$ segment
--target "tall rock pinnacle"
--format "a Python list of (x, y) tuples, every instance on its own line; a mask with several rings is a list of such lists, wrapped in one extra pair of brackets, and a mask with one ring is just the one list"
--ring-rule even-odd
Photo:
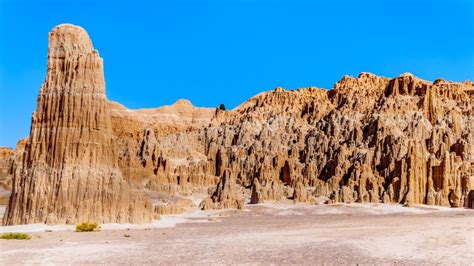
[(93, 49), (92, 43), (86, 31), (80, 27), (68, 24), (63, 24), (55, 27), (49, 34), (47, 74), (45, 82), (42, 87), (41, 93), (67, 92), (72, 93), (95, 93), (105, 97), (105, 87), (102, 58), (98, 54), (97, 50)]
[(33, 115), (30, 136), (23, 155), (22, 169), (15, 174), (12, 194), (3, 220), (3, 224), (34, 223), (76, 223), (86, 221), (109, 222), (147, 222), (151, 220), (151, 206), (149, 200), (145, 198), (124, 179), (118, 167), (118, 161), (113, 139), (111, 118), (105, 93), (105, 85), (102, 59), (94, 48), (85, 30), (77, 26), (64, 24), (56, 27), (49, 33), (47, 75), (38, 95), (37, 110)]

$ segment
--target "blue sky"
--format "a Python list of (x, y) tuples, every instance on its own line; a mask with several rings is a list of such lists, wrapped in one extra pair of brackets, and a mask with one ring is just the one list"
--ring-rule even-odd
[(84, 27), (91, 37), (94, 45), (104, 59), (107, 94), (108, 98), (121, 103), (130, 108), (153, 107), (170, 104), (181, 98), (188, 98), (197, 106), (216, 106), (222, 102), (230, 109), (259, 92), (281, 86), (288, 89), (310, 86), (329, 88), (344, 75), (354, 75), (366, 71), (387, 76), (396, 76), (407, 71), (430, 81), (440, 77), (450, 80), (474, 80), (474, 1), (450, 0), (443, 1), (431, 0), (361, 0), (357, 1), (339, 0), (304, 1), (300, 0), (218, 0), (96, 1), (44, 0), (40, 1), (12, 0), (0, 0), (0, 146), (15, 146), (17, 140), (29, 136), (31, 113), (35, 110), (37, 93), (45, 77), (48, 33), (56, 24), (71, 23)]

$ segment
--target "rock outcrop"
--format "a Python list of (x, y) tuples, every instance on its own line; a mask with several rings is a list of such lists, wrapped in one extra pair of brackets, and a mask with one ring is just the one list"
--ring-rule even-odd
[(215, 189), (210, 197), (203, 200), (200, 205), (201, 209), (205, 210), (210, 209), (228, 209), (230, 208), (243, 209), (244, 205), (244, 199), (243, 194), (239, 191), (241, 187), (237, 185), (235, 179), (232, 175), (231, 170), (225, 170), (222, 175), (222, 176)]
[(331, 202), (372, 202), (401, 203), (410, 206), (417, 204), (433, 204), (447, 206), (467, 206), (469, 192), (473, 185), (473, 88), (470, 83), (438, 82), (434, 84), (420, 79), (408, 73), (393, 79), (362, 73), (357, 78), (345, 77), (330, 90), (311, 88), (289, 91), (279, 88), (271, 92), (263, 93), (249, 100), (228, 114), (218, 127), (210, 127), (205, 130), (209, 147), (216, 147), (207, 154), (211, 160), (217, 156), (216, 149), (220, 157), (226, 158), (220, 167), (224, 169), (231, 169), (240, 178), (236, 181), (246, 187), (252, 186), (251, 203), (277, 199), (282, 196), (294, 198), (295, 202), (311, 202), (316, 197), (328, 197)]
[(13, 172), (13, 168), (12, 170), (15, 151), (12, 149), (4, 147), (0, 147), (0, 189), (11, 191), (12, 186)]
[(195, 207), (191, 199), (187, 198), (186, 198), (175, 197), (170, 200), (162, 200), (162, 203), (156, 204), (154, 207), (154, 211), (156, 215), (171, 215), (185, 213), (186, 209), (190, 208)]
[(0, 147), (0, 197), (8, 197), (8, 199), (13, 187), (13, 176), (19, 173), (19, 171), (22, 167), (22, 163), (21, 159), (26, 145), (27, 139), (23, 139), (18, 141), (15, 149)]
[(31, 131), (23, 152), (8, 163), (13, 179), (11, 198), (3, 222), (9, 224), (41, 222), (58, 223), (72, 223), (90, 220), (101, 222), (147, 222), (154, 215), (176, 213), (187, 207), (189, 202), (174, 204), (172, 200), (154, 204), (141, 192), (149, 191), (177, 196), (209, 193), (200, 208), (243, 208), (246, 199), (253, 203), (286, 198), (299, 202), (369, 202), (398, 203), (407, 205), (426, 204), (459, 207), (472, 205), (474, 185), (474, 164), (473, 111), (474, 91), (473, 82), (425, 81), (407, 73), (395, 78), (380, 77), (369, 73), (362, 73), (357, 77), (344, 76), (330, 91), (313, 87), (290, 90), (280, 88), (259, 94), (232, 110), (226, 110), (222, 105), (216, 108), (197, 108), (186, 100), (179, 100), (173, 105), (150, 109), (130, 110), (120, 104), (106, 100), (102, 61), (84, 30), (73, 25), (60, 25), (50, 33), (47, 76), (39, 94), (37, 110), (33, 115)]
[(142, 223), (151, 221), (151, 206), (149, 200), (144, 197), (124, 179), (118, 165), (118, 158), (114, 143), (111, 117), (105, 93), (102, 59), (93, 47), (88, 35), (82, 28), (71, 25), (61, 25), (54, 28), (49, 35), (48, 60), (48, 69), (46, 79), (41, 88), (38, 98), (37, 109), (32, 118), (31, 132), (26, 145), (22, 160), (22, 169), (15, 174), (13, 188), (9, 204), (2, 222), (6, 225), (24, 223), (76, 223), (85, 221)]

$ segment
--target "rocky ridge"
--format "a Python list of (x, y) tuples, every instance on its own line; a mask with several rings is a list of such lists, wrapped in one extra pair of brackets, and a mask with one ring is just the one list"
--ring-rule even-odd
[[(192, 205), (185, 201), (173, 200), (168, 202), (182, 202), (176, 208), (168, 204), (153, 207), (141, 191), (152, 191), (177, 196), (208, 194), (201, 204), (201, 208), (243, 208), (245, 201), (255, 203), (286, 198), (308, 203), (367, 202), (399, 203), (408, 205), (426, 204), (459, 207), (470, 206), (474, 184), (473, 100), (474, 90), (472, 82), (425, 81), (408, 73), (391, 79), (363, 72), (357, 77), (344, 77), (329, 90), (312, 87), (293, 90), (280, 88), (259, 94), (232, 110), (194, 107), (188, 100), (181, 100), (172, 105), (151, 109), (129, 110), (120, 104), (106, 100), (101, 59), (84, 31), (77, 26), (63, 25), (55, 28), (50, 34), (47, 78), (40, 91), (37, 111), (33, 116), (31, 133), (20, 160), (12, 160), (12, 167), (19, 170), (14, 175), (13, 193), (4, 220), (6, 224), (39, 222), (62, 223), (90, 219), (105, 222), (145, 222), (151, 219), (153, 208), (156, 214), (176, 213)], [(80, 207), (78, 198), (90, 198), (90, 202)]]

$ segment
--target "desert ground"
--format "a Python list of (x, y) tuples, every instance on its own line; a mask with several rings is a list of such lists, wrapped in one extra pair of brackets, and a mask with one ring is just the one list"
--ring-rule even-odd
[(208, 263), (255, 264), (316, 264), (320, 263), (343, 264), (399, 263), (416, 265), (425, 264), (472, 264), (474, 260), (474, 209), (455, 209), (420, 205), (413, 208), (407, 208), (400, 205), (375, 204), (295, 205), (287, 202), (246, 205), (245, 211), (221, 210), (205, 211), (190, 209), (184, 214), (164, 216), (151, 224), (140, 225), (104, 224), (100, 232), (76, 233), (73, 226), (20, 225), (0, 228), (0, 232), (28, 232), (33, 238), (29, 240), (0, 240), (0, 265), (24, 264), (136, 264)]

